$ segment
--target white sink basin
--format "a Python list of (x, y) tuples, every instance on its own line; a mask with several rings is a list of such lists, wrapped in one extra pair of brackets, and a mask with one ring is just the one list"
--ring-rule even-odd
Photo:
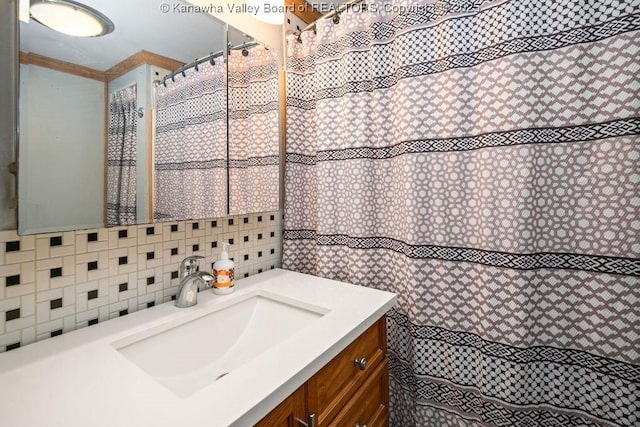
[(182, 319), (145, 330), (112, 343), (115, 348), (128, 359), (180, 397), (187, 397), (228, 374), (275, 345), (285, 340), (325, 314), (328, 310), (266, 292), (259, 291), (239, 297), (226, 307), (200, 313), (194, 318)]

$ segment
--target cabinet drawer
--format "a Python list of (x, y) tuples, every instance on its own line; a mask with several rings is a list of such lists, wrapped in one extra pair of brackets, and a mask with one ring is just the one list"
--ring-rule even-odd
[(388, 427), (388, 361), (386, 359), (376, 367), (375, 371), (371, 373), (362, 386), (342, 410), (329, 425), (331, 427)]
[[(319, 427), (327, 426), (332, 420), (354, 395), (358, 389), (386, 357), (386, 318), (382, 317), (378, 322), (368, 329), (326, 365), (308, 381), (309, 411), (317, 414), (317, 422)], [(363, 358), (367, 363), (360, 367), (354, 360)]]

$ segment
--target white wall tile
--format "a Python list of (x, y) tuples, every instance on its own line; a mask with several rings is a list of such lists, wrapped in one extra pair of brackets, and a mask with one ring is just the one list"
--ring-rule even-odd
[(64, 319), (59, 319), (54, 320), (36, 324), (36, 332), (37, 340), (40, 341), (44, 339), (50, 338), (50, 332), (58, 330), (63, 329), (64, 325)]
[(9, 264), (22, 263), (30, 261), (34, 261), (36, 258), (36, 253), (35, 248), (30, 250), (25, 250), (21, 242), (21, 247), (20, 251), (14, 252), (9, 252), (5, 254), (5, 263)]
[(103, 306), (108, 304), (109, 300), (108, 293), (105, 293), (103, 296), (90, 300), (87, 301), (87, 308), (90, 309), (96, 309)]
[(20, 283), (22, 284), (35, 283), (35, 261), (20, 263)]
[[(205, 220), (201, 220), (197, 221), (191, 220), (193, 221), (186, 221), (185, 228), (185, 238), (200, 237), (204, 237), (206, 234)], [(195, 225), (198, 228), (194, 228), (194, 223)]]
[(216, 235), (221, 234), (224, 230), (224, 218), (217, 218), (219, 219), (214, 219), (206, 220), (205, 223), (206, 234), (209, 235)]
[(21, 330), (21, 329), (33, 326), (36, 324), (36, 315), (26, 316), (20, 316), (22, 317), (6, 322), (5, 326), (6, 332), (12, 332)]
[(36, 259), (43, 259), (50, 258), (50, 239), (47, 237), (40, 237), (36, 239)]
[(53, 234), (48, 234), (47, 239), (58, 236), (62, 237), (62, 245), (50, 247), (50, 257), (62, 257), (71, 255), (75, 254), (75, 232), (70, 232), (61, 233)]
[(36, 314), (35, 308), (36, 308), (35, 294), (28, 294), (30, 295), (25, 295), (20, 298), (21, 306), (21, 316), (30, 316)]
[(222, 220), (223, 222), (223, 228), (225, 233), (231, 233), (236, 232), (240, 230), (241, 226), (239, 219), (236, 217), (230, 217)]
[(38, 325), (49, 322), (51, 320), (50, 315), (50, 304), (49, 299), (45, 301), (39, 302), (36, 305), (36, 317)]
[[(137, 271), (137, 246), (131, 246), (133, 247), (127, 247), (108, 250), (108, 262), (109, 276), (119, 275)], [(121, 264), (119, 259), (127, 257), (122, 261), (126, 261), (126, 263)]]
[[(179, 239), (179, 240), (163, 242), (163, 261), (164, 265), (175, 264), (176, 266), (186, 257), (185, 252), (185, 239)], [(177, 255), (172, 255), (172, 249), (177, 249)]]
[[(138, 245), (142, 245), (152, 243), (159, 243), (163, 241), (162, 224), (146, 224), (137, 226), (137, 235)], [(150, 229), (153, 229), (153, 234), (148, 234)]]
[(7, 230), (3, 231), (0, 231), (0, 243), (4, 243), (10, 241), (14, 241), (19, 240), (22, 238), (18, 235), (16, 230)]
[[(137, 248), (137, 265), (138, 270), (144, 270), (157, 267), (163, 265), (163, 244), (161, 241), (160, 243), (140, 245)], [(153, 258), (149, 259), (147, 254), (151, 254), (148, 256), (153, 256)]]
[[(128, 311), (129, 307), (129, 301), (131, 300), (125, 300), (112, 304), (110, 304), (109, 309), (109, 319), (120, 317), (120, 312), (124, 310)], [(135, 301), (135, 298), (131, 299)]]
[[(127, 227), (122, 227), (112, 228), (108, 229), (108, 241), (109, 243), (108, 248), (111, 249), (121, 248), (132, 247), (137, 245), (137, 226), (131, 226)], [(119, 237), (120, 233), (126, 231), (127, 237)]]
[(15, 286), (6, 287), (6, 277), (9, 276), (21, 275), (21, 282), (22, 278), (21, 268), (20, 264), (12, 264), (8, 265), (0, 265), (0, 297), (5, 298), (9, 298), (5, 294), (5, 289), (7, 289)]
[(50, 316), (51, 320), (55, 320), (67, 317), (67, 316), (71, 316), (75, 314), (75, 303), (74, 305), (70, 305), (66, 307), (62, 307), (57, 309), (51, 310), (50, 311)]
[(27, 345), (36, 342), (36, 329), (35, 325), (30, 327), (24, 328), (21, 331), (21, 345)]
[(87, 326), (89, 321), (94, 319), (99, 318), (99, 308), (89, 310), (85, 311), (78, 311), (76, 314), (76, 328), (79, 328)]
[(0, 348), (3, 348), (7, 346), (16, 343), (20, 343), (21, 338), (21, 334), (20, 331), (15, 331), (13, 332), (7, 333), (0, 335)]
[[(16, 297), (15, 298), (11, 298), (5, 299), (0, 301), (0, 313), (4, 314), (4, 312), (20, 307), (20, 302), (21, 304), (20, 298)], [(0, 316), (3, 318), (4, 320), (4, 316)]]
[(70, 332), (76, 329), (76, 317), (75, 313), (72, 315), (68, 316), (63, 319), (63, 332), (65, 333)]

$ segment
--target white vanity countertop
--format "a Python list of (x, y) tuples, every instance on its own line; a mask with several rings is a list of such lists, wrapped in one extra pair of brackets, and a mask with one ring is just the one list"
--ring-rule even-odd
[[(0, 354), (0, 425), (16, 427), (151, 426), (155, 427), (250, 426), (265, 415), (390, 309), (396, 302), (395, 294), (278, 269), (237, 281), (235, 293), (226, 296), (215, 295), (209, 290), (200, 291), (197, 305), (190, 308), (177, 308), (171, 302)], [(211, 383), (188, 397), (179, 397), (129, 360), (113, 347), (114, 342), (152, 327), (227, 305), (234, 299), (244, 295), (263, 291), (327, 309), (327, 313), (287, 339), (256, 357), (217, 381)], [(202, 339), (215, 339), (215, 326), (211, 336)]]

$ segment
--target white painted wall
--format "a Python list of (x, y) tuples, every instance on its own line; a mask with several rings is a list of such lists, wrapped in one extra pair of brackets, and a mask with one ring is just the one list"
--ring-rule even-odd
[(19, 191), (18, 228), (21, 234), (103, 227), (105, 109), (104, 86), (102, 82), (31, 65), (20, 65), (20, 110)]

